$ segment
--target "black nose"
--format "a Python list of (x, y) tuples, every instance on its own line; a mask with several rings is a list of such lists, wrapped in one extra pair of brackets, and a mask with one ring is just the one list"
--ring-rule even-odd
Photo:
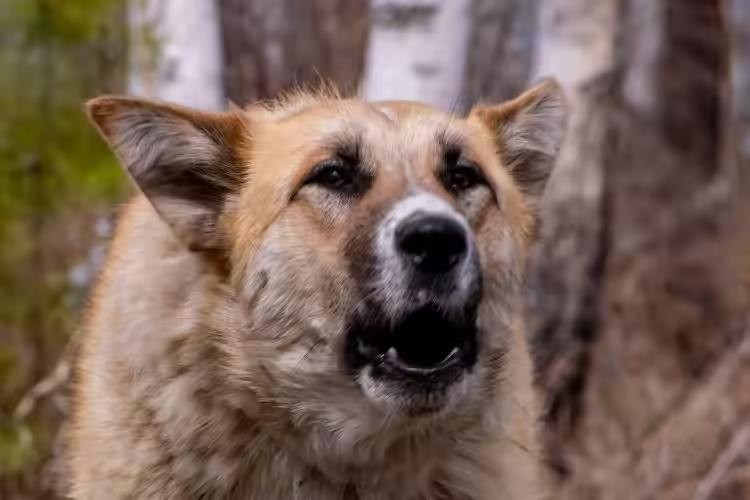
[(447, 217), (432, 215), (415, 215), (402, 222), (397, 228), (395, 233), (396, 245), (403, 258), (412, 264), (415, 268), (424, 273), (436, 274), (448, 272), (460, 261), (467, 251), (467, 239), (465, 229), (456, 221)]

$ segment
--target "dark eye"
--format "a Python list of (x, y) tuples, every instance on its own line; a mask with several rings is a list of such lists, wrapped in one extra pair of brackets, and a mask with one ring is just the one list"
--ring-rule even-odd
[(474, 166), (464, 165), (459, 164), (449, 168), (445, 174), (444, 178), (445, 185), (451, 192), (458, 193), (469, 190), (484, 182), (483, 179)]
[(354, 176), (351, 168), (344, 166), (331, 163), (318, 166), (308, 180), (308, 183), (316, 184), (333, 191), (352, 191), (354, 186)]
[(443, 169), (440, 175), (441, 180), (446, 189), (455, 195), (471, 190), (481, 184), (487, 184), (480, 171), (478, 166), (466, 158), (459, 147), (449, 147), (445, 152)]

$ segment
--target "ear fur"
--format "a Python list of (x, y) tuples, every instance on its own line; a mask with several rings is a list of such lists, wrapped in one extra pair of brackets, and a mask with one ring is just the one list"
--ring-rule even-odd
[(477, 106), (470, 112), (470, 119), (477, 119), (490, 129), (493, 134), (502, 164), (508, 169), (524, 193), (534, 202), (542, 195), (551, 172), (564, 137), (567, 119), (567, 111), (562, 89), (555, 80), (547, 79), (510, 101), (495, 106)]
[(224, 246), (217, 223), (227, 199), (238, 190), (244, 176), (235, 153), (238, 143), (244, 139), (243, 129), (246, 125), (241, 112), (215, 113), (202, 112), (174, 105), (127, 97), (105, 96), (90, 100), (86, 105), (90, 117), (116, 154), (124, 168), (166, 222), (171, 226), (177, 237), (189, 247), (198, 250), (216, 249)]

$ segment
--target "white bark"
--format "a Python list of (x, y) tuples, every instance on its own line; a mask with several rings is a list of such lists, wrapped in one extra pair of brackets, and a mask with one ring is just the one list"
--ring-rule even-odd
[(540, 5), (539, 34), (536, 57), (532, 72), (534, 80), (542, 77), (555, 76), (565, 87), (577, 87), (608, 70), (614, 61), (614, 38), (617, 14), (617, 2), (610, 0), (543, 0)]
[(595, 162), (580, 162), (578, 156), (587, 152), (578, 150), (583, 145), (576, 142), (576, 130), (585, 125), (586, 116), (581, 110), (587, 107), (580, 102), (584, 97), (582, 93), (586, 84), (607, 73), (615, 63), (615, 40), (617, 29), (617, 0), (545, 0), (540, 3), (538, 40), (531, 80), (554, 76), (566, 90), (571, 108), (570, 133), (561, 153), (559, 164), (551, 179), (547, 197), (551, 203), (564, 202), (574, 198), (598, 199), (601, 193), (601, 173)]
[(421, 101), (449, 110), (457, 106), (463, 87), (471, 22), (470, 0), (373, 0), (372, 10), (373, 18), (363, 84), (363, 94), (367, 100), (401, 99)]
[(471, 34), (468, 51), (468, 64), (464, 97), (466, 106), (470, 106), (480, 101), (489, 102), (499, 102), (516, 96), (528, 87), (535, 44), (537, 39), (537, 16), (540, 0), (473, 0)]
[(133, 0), (130, 9), (130, 20), (133, 39), (129, 91), (136, 95), (161, 99), (205, 110), (221, 110), (226, 106), (223, 88), (223, 61), (220, 41), (219, 12), (214, 0)]
[(631, 4), (627, 30), (637, 30), (639, 37), (630, 37), (628, 51), (629, 66), (626, 73), (624, 85), (625, 101), (634, 109), (645, 115), (659, 112), (660, 108), (657, 92), (657, 75), (653, 68), (658, 65), (662, 42), (664, 38), (664, 20), (666, 13), (666, 5), (662, 2), (656, 2), (652, 0), (630, 0)]

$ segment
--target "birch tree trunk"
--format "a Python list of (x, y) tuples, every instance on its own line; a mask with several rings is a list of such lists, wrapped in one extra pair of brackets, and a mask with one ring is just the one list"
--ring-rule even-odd
[(535, 41), (537, 34), (537, 11), (542, 0), (472, 0), (471, 21), (466, 79), (464, 87), (464, 98), (468, 106), (481, 100), (485, 102), (500, 102), (518, 96), (530, 83)]
[(438, 0), (372, 0), (372, 26), (370, 34), (362, 92), (364, 97), (369, 100), (400, 99), (422, 101), (449, 111), (462, 106), (461, 95), (463, 89), (470, 29), (470, 0), (454, 0), (450, 2), (442, 2)]
[(185, 0), (135, 0), (130, 3), (130, 17), (132, 38), (129, 91), (134, 94), (161, 99), (206, 110), (222, 110), (226, 105), (223, 89), (223, 64), (220, 35), (219, 12), (214, 0), (189, 1)]
[(605, 237), (606, 225), (603, 161), (608, 119), (608, 102), (616, 60), (615, 54), (618, 0), (546, 0), (540, 3), (537, 48), (532, 71), (534, 80), (548, 75), (557, 78), (566, 90), (570, 111), (568, 134), (545, 194), (542, 217), (541, 244), (536, 246), (529, 265), (527, 304), (527, 320), (537, 365), (537, 379), (546, 400), (545, 428), (551, 466), (561, 475), (568, 474), (571, 466), (566, 457), (566, 448), (581, 410), (590, 343), (598, 328), (597, 301), (606, 256)]
[(333, 82), (345, 93), (355, 92), (362, 72), (369, 20), (366, 0), (219, 0), (223, 38), (224, 57), (226, 69), (224, 82), (228, 98), (240, 106), (256, 100), (276, 97), (279, 93), (295, 86), (316, 83), (321, 79)]

